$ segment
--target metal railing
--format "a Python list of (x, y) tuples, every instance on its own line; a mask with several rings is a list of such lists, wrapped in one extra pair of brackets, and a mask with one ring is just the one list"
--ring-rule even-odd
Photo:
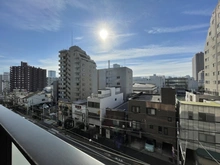
[(12, 165), (12, 143), (14, 144), (28, 161), (31, 164), (47, 165), (54, 164), (70, 165), (85, 164), (89, 164), (93, 165), (102, 164), (102, 163), (71, 145), (53, 135), (17, 114), (6, 108), (0, 105), (0, 164), (8, 165)]

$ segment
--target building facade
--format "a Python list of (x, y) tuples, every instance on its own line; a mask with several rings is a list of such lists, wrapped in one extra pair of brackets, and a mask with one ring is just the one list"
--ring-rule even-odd
[(204, 70), (201, 70), (198, 74), (198, 86), (204, 86)]
[(95, 126), (99, 127), (100, 131), (100, 135), (102, 132), (102, 127), (101, 129), (102, 123), (106, 114), (106, 108), (114, 108), (118, 106), (123, 103), (123, 94), (124, 93), (120, 92), (120, 88), (110, 87), (105, 87), (107, 88), (98, 90), (98, 94), (93, 94), (89, 97), (87, 99), (88, 118), (88, 123)]
[(10, 90), (12, 93), (13, 89), (24, 89), (28, 91), (29, 92), (41, 91), (46, 85), (46, 71), (45, 69), (37, 68), (30, 66), (25, 62), (21, 62), (21, 66), (11, 66), (10, 69)]
[(103, 89), (106, 87), (119, 87), (124, 96), (124, 100), (125, 99), (132, 93), (132, 87), (133, 83), (132, 81), (133, 71), (129, 68), (125, 67), (121, 67), (118, 65), (114, 65), (114, 67), (113, 68), (103, 69), (99, 69), (98, 72), (98, 89)]
[(85, 99), (93, 93), (97, 93), (97, 76), (96, 63), (86, 54), (87, 53), (77, 46), (72, 46), (67, 50), (63, 50), (59, 51), (59, 58), (60, 56), (59, 65), (60, 74), (59, 83), (59, 98), (62, 99), (67, 99), (70, 101), (82, 100)]
[(193, 56), (192, 61), (192, 76), (194, 79), (194, 80), (198, 81), (198, 73), (202, 70), (204, 69), (204, 53), (202, 52), (198, 53), (197, 53)]
[(220, 27), (220, 14), (219, 16), (220, 8), (220, 0), (212, 14), (210, 21), (210, 26), (207, 33), (206, 42), (204, 50), (205, 51), (204, 58), (204, 64), (205, 84), (205, 91), (210, 94), (215, 95), (219, 95), (220, 93), (220, 48), (219, 44), (220, 40), (220, 31), (219, 33)]
[[(187, 152), (194, 153), (196, 158), (197, 164), (208, 164), (212, 165), (217, 163), (206, 153), (211, 153), (214, 157), (218, 154), (218, 161), (220, 154), (220, 133), (219, 135), (220, 129), (220, 124), (219, 126), (220, 118), (220, 105), (216, 102), (194, 102), (180, 101), (179, 107), (180, 111), (179, 110), (180, 122), (180, 132), (179, 141), (181, 151), (181, 155), (183, 160), (187, 159)], [(202, 158), (197, 154), (202, 152), (206, 154)], [(207, 160), (201, 160), (205, 158)]]
[(56, 76), (56, 71), (50, 70), (48, 70), (48, 77), (55, 78)]
[[(143, 94), (128, 102), (128, 120), (129, 124), (127, 130), (127, 132), (129, 143), (135, 143), (139, 143), (139, 149), (143, 149), (145, 145), (146, 141), (147, 141), (154, 145), (154, 147), (171, 151), (173, 145), (176, 149), (176, 121), (175, 98), (175, 89), (168, 88), (162, 96), (158, 95), (149, 95)], [(169, 97), (169, 99), (166, 98)]]

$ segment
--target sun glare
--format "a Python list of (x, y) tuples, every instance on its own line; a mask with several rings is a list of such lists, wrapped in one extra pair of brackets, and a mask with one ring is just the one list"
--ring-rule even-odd
[(101, 39), (105, 40), (108, 36), (108, 31), (104, 29), (102, 29), (99, 34), (101, 38)]

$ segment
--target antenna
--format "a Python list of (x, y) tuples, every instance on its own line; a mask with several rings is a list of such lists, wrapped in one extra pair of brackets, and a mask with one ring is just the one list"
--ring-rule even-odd
[(73, 46), (73, 33), (71, 29), (71, 45), (69, 46)]

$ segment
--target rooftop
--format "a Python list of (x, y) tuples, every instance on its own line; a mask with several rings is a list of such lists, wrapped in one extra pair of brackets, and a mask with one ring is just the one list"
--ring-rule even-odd
[(141, 88), (139, 89), (148, 88), (153, 88), (157, 87), (153, 84), (145, 84), (139, 83), (135, 83), (134, 85), (133, 83), (133, 88), (137, 89)]
[(132, 99), (137, 100), (149, 101), (156, 102), (161, 102), (161, 96), (159, 95), (154, 95), (146, 94), (142, 94), (142, 95), (135, 97)]
[(218, 107), (220, 107), (220, 104), (216, 102), (210, 101), (212, 102), (192, 102), (184, 101), (180, 101), (181, 104), (195, 105), (202, 106)]

